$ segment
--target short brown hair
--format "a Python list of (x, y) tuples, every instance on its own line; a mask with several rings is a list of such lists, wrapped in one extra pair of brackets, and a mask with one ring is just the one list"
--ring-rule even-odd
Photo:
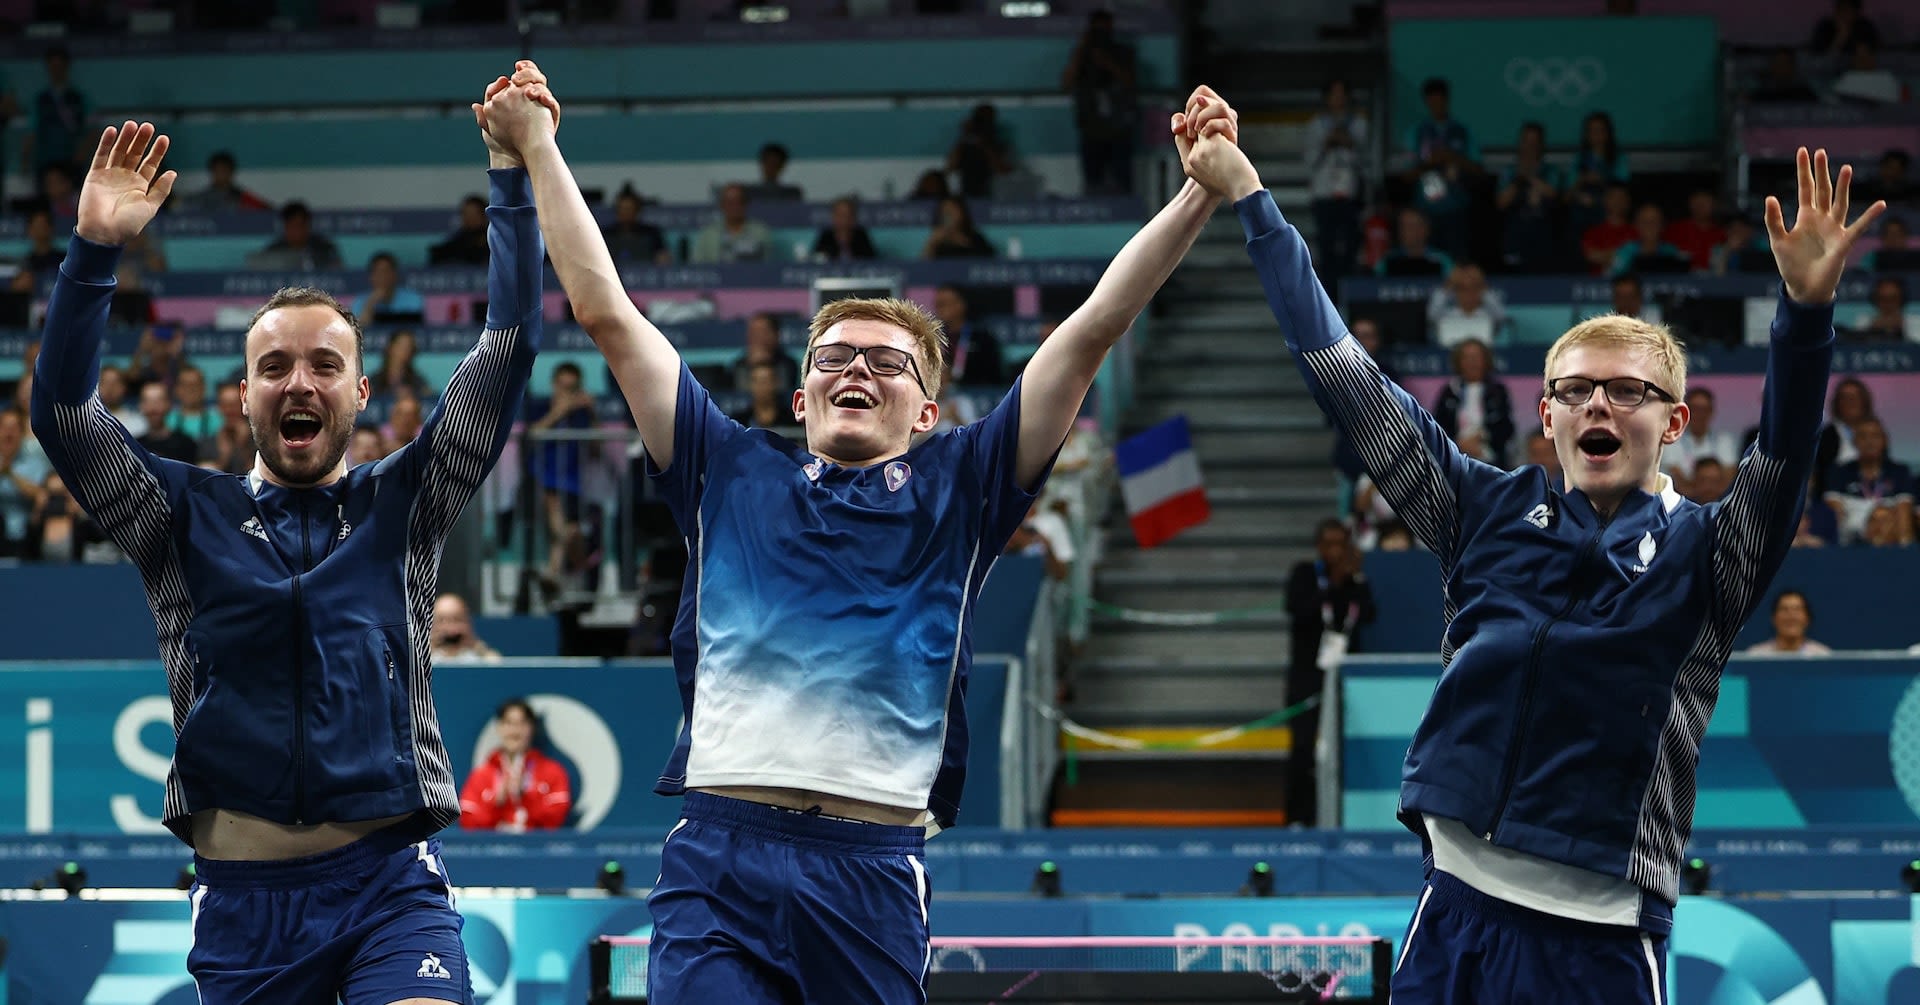
[(1684, 402), (1686, 397), (1687, 357), (1685, 350), (1666, 326), (1619, 314), (1604, 314), (1581, 322), (1558, 338), (1549, 350), (1545, 363), (1545, 376), (1551, 380), (1555, 366), (1565, 354), (1575, 348), (1588, 345), (1641, 351), (1648, 355), (1656, 373), (1657, 383), (1677, 401)]
[[(357, 373), (364, 374), (364, 331), (358, 318), (329, 292), (313, 287), (284, 287), (277, 291), (253, 314), (246, 329), (249, 334), (265, 315), (274, 310), (287, 307), (320, 306), (332, 309), (346, 321), (354, 335), (354, 358)], [(251, 369), (249, 360), (247, 367), (249, 374)]]
[(928, 395), (936, 399), (940, 393), (947, 345), (946, 334), (939, 320), (923, 307), (908, 300), (893, 298), (848, 298), (833, 301), (822, 306), (810, 323), (805, 366), (811, 370), (813, 345), (829, 330), (840, 323), (852, 320), (874, 321), (900, 328), (911, 336), (920, 352), (917, 364)]

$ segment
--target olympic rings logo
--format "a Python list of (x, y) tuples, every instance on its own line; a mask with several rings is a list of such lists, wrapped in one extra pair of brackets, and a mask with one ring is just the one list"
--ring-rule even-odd
[(1527, 57), (1515, 57), (1506, 64), (1503, 77), (1508, 88), (1527, 104), (1536, 107), (1551, 105), (1576, 106), (1590, 98), (1607, 84), (1607, 73), (1603, 62), (1593, 57), (1564, 58), (1552, 57), (1538, 59)]

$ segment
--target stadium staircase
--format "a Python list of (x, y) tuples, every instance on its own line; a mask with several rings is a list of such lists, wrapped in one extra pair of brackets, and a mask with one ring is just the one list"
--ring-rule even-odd
[[(1107, 531), (1106, 556), (1094, 576), (1095, 623), (1090, 639), (1073, 662), (1073, 692), (1064, 709), (1075, 723), (1120, 739), (1064, 737), (1065, 766), (1054, 792), (1051, 817), (1056, 826), (1227, 826), (1284, 824), (1283, 764), (1291, 741), (1285, 724), (1257, 726), (1226, 739), (1220, 731), (1255, 724), (1284, 708), (1288, 637), (1283, 590), (1292, 565), (1311, 554), (1313, 525), (1336, 510), (1330, 433), (1294, 367), (1248, 260), (1237, 216), (1223, 206), (1162, 292), (1140, 361), (1138, 394), (1124, 433), (1131, 434), (1175, 415), (1187, 416), (1213, 513), (1209, 521), (1152, 550), (1138, 548), (1122, 514)], [(1260, 33), (1267, 45), (1248, 48), (1244, 27), (1216, 22), (1208, 34), (1236, 46), (1203, 45), (1195, 65), (1209, 68), (1203, 78), (1242, 109), (1242, 141), (1287, 216), (1308, 228), (1302, 129), (1327, 74), (1344, 73), (1362, 87), (1380, 61), (1374, 42), (1343, 42), (1309, 21)], [(1190, 614), (1192, 624), (1170, 624), (1135, 612)]]

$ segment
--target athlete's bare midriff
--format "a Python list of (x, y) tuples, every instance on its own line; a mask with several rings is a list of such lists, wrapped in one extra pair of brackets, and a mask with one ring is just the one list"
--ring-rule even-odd
[(737, 786), (695, 787), (692, 791), (802, 811), (817, 811), (824, 815), (886, 825), (909, 826), (919, 823), (925, 811), (881, 804), (822, 792), (781, 787)]
[(411, 813), (371, 820), (298, 825), (279, 824), (233, 810), (212, 809), (195, 812), (190, 819), (195, 852), (205, 859), (225, 861), (275, 861), (299, 858), (335, 850), (407, 819)]

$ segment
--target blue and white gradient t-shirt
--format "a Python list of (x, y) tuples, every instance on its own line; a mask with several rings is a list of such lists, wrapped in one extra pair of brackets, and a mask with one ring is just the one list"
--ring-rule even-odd
[(724, 414), (683, 365), (679, 387), (672, 463), (665, 472), (647, 466), (688, 542), (689, 562), (671, 645), (687, 721), (655, 791), (672, 796), (693, 787), (747, 785), (813, 790), (902, 808), (930, 809), (939, 826), (952, 826), (964, 779), (968, 734), (962, 697), (971, 659), (970, 628), (974, 602), (990, 569), (1036, 498), (1015, 483), (1020, 384), (979, 422), (932, 437), (897, 459), (863, 468), (836, 466), (765, 430), (748, 430)]

